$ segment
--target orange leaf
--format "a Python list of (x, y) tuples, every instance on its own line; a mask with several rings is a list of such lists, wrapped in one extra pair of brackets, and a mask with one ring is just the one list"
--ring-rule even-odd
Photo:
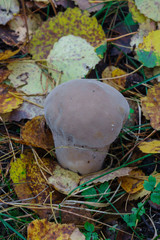
[(22, 129), (22, 131), (21, 136), (26, 145), (29, 145), (42, 148), (45, 149), (51, 149), (55, 146), (54, 145), (52, 134), (50, 130), (46, 127), (45, 126), (45, 120), (44, 116), (36, 116), (38, 117), (34, 117), (32, 120), (28, 121)]
[(141, 178), (146, 175), (141, 171), (143, 170), (132, 170), (129, 175), (129, 176), (120, 177), (118, 180), (120, 184), (121, 181), (121, 187), (128, 193), (132, 194), (137, 192), (142, 189), (143, 189), (143, 186), (144, 180)]

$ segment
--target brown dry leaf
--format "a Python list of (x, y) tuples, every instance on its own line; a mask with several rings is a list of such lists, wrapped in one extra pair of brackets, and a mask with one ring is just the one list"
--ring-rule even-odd
[(76, 228), (74, 225), (75, 224), (56, 224), (52, 222), (48, 222), (46, 219), (43, 219), (39, 220), (35, 220), (30, 223), (27, 230), (27, 239), (30, 240), (48, 240), (52, 239), (56, 240), (69, 240), (70, 236)]
[(119, 169), (118, 170), (114, 169), (103, 170), (96, 173), (90, 174), (89, 175), (85, 177), (85, 176), (81, 178), (80, 184), (82, 184), (91, 180), (98, 177), (98, 176), (102, 176), (101, 175), (106, 173), (109, 172), (109, 173), (104, 176), (101, 177), (97, 179), (92, 181), (92, 183), (104, 183), (106, 181), (112, 180), (116, 178), (116, 177), (120, 177), (129, 175), (133, 168), (127, 167)]
[(67, 195), (69, 193), (75, 188), (78, 187), (79, 182), (81, 177), (76, 173), (69, 170), (67, 170), (58, 165), (57, 165), (54, 170), (51, 177), (48, 180), (49, 183), (53, 185), (56, 190), (62, 193)]
[[(124, 75), (127, 73), (121, 69), (118, 68), (113, 66), (109, 66), (107, 67), (106, 67), (102, 73), (102, 78), (112, 78), (117, 77), (123, 75)], [(103, 80), (103, 82), (110, 85), (118, 90), (123, 90), (121, 89), (125, 88), (126, 77), (120, 77), (122, 78), (109, 79)]]
[(143, 113), (144, 114), (146, 118), (150, 120), (150, 123), (153, 128), (157, 130), (160, 130), (160, 114), (156, 114), (160, 112), (160, 83), (156, 84), (158, 85), (154, 85), (151, 89), (149, 89), (146, 97), (141, 98), (142, 109)]
[(152, 141), (143, 142), (139, 144), (138, 148), (144, 153), (158, 153), (156, 154), (160, 153), (160, 140), (150, 140)]
[(13, 51), (9, 50), (3, 51), (5, 52), (0, 53), (0, 61), (8, 59), (17, 54), (20, 50), (20, 49)]
[(144, 180), (141, 178), (146, 175), (142, 172), (142, 170), (138, 169), (140, 170), (132, 170), (129, 175), (129, 176), (120, 177), (118, 180), (119, 183), (121, 183), (121, 187), (128, 193), (132, 194), (137, 192), (142, 189), (143, 189), (143, 186)]
[(17, 109), (23, 102), (23, 100), (19, 98), (18, 99), (18, 94), (15, 89), (5, 84), (1, 84), (0, 87), (0, 113), (8, 113), (12, 111), (13, 109)]
[(45, 149), (52, 149), (54, 146), (53, 137), (51, 131), (44, 125), (46, 124), (44, 116), (36, 116), (38, 117), (34, 117), (32, 120), (28, 121), (22, 129), (21, 136), (26, 145), (30, 145), (35, 147), (39, 147)]
[[(45, 204), (43, 208), (35, 208), (29, 205), (32, 204), (38, 204), (43, 206), (44, 203), (50, 203), (50, 197), (49, 199), (50, 194), (53, 190), (52, 188), (47, 185), (47, 183), (46, 179), (50, 176), (49, 172), (53, 172), (53, 170), (56, 164), (52, 159), (45, 158), (41, 158), (42, 162), (39, 162), (39, 167), (32, 152), (26, 151), (26, 153), (25, 154), (21, 154), (20, 158), (17, 158), (16, 161), (12, 162), (11, 165), (10, 172), (10, 176), (14, 184), (14, 189), (19, 199), (21, 199), (24, 203), (28, 203), (28, 208), (30, 208), (34, 211), (41, 217), (45, 217), (47, 218), (49, 214), (53, 214), (50, 208), (45, 208)], [(52, 197), (52, 201), (55, 203), (59, 202), (63, 199), (62, 198), (61, 194), (55, 191)]]
[(69, 240), (85, 240), (86, 239), (84, 235), (82, 234), (78, 228), (76, 228), (70, 236)]
[(12, 72), (6, 69), (0, 69), (0, 83), (1, 83), (5, 80), (6, 80), (9, 75), (9, 74)]

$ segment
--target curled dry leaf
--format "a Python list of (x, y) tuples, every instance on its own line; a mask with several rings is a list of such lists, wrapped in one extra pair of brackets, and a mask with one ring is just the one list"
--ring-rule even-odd
[(55, 146), (54, 145), (53, 139), (51, 131), (47, 128), (44, 116), (38, 116), (32, 119), (33, 120), (28, 121), (22, 129), (21, 134), (22, 139), (26, 145), (30, 145), (35, 147), (39, 147), (45, 149), (51, 149)]
[(137, 192), (142, 189), (143, 189), (143, 182), (144, 184), (143, 176), (145, 176), (145, 175), (142, 171), (142, 170), (138, 169), (140, 170), (132, 170), (129, 175), (130, 176), (126, 176), (120, 177), (118, 180), (120, 184), (121, 182), (121, 186), (127, 193), (132, 194)]
[(157, 130), (160, 130), (160, 115), (158, 114), (156, 114), (160, 112), (160, 83), (156, 84), (158, 85), (154, 85), (151, 89), (149, 89), (146, 97), (141, 98), (142, 109), (143, 113), (144, 114), (146, 118), (150, 120), (150, 123), (153, 128)]
[(0, 55), (0, 61), (8, 59), (12, 57), (17, 54), (20, 50), (21, 49), (19, 49), (14, 51), (8, 50), (4, 51), (6, 52), (1, 52)]
[(5, 69), (1, 68), (3, 69), (0, 69), (0, 83), (1, 83), (5, 80), (6, 80), (9, 75), (11, 72), (9, 70)]
[(19, 96), (15, 89), (7, 85), (3, 84), (1, 84), (0, 87), (0, 113), (8, 113), (12, 111), (13, 109), (17, 109), (23, 102), (24, 101), (17, 96)]

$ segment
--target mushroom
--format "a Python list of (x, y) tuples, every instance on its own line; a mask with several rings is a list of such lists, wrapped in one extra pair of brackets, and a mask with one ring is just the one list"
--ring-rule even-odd
[(45, 106), (44, 106), (46, 122), (52, 132), (55, 144), (57, 160), (63, 167), (83, 175), (93, 172), (99, 171), (102, 167), (105, 158), (108, 152), (110, 144), (116, 139), (120, 132), (123, 125), (128, 117), (129, 111), (129, 107), (128, 103), (121, 93), (111, 86), (96, 80), (90, 79), (80, 79), (76, 80), (72, 80), (56, 87), (50, 92), (45, 101)]

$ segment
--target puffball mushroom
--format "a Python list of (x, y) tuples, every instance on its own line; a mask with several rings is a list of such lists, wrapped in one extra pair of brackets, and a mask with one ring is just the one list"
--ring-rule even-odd
[(116, 139), (120, 132), (123, 125), (127, 120), (129, 112), (129, 107), (128, 103), (121, 93), (111, 86), (93, 79), (79, 79), (77, 80), (72, 80), (56, 87), (50, 92), (45, 101), (45, 106), (44, 106), (46, 122), (52, 132), (55, 144), (57, 160), (63, 167), (81, 174), (86, 174), (97, 171), (101, 169), (111, 143)]

